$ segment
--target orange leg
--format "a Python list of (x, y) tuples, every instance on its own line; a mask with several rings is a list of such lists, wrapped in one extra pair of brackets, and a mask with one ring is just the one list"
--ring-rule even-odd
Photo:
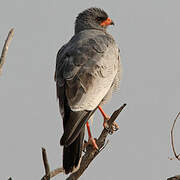
[(86, 124), (88, 132), (89, 141), (88, 142), (92, 144), (94, 148), (98, 150), (99, 149), (96, 143), (96, 142), (92, 136), (90, 129), (89, 122), (86, 123)]
[(99, 109), (101, 113), (104, 118), (104, 124), (105, 122), (106, 121), (110, 119), (109, 117), (104, 111), (101, 106), (98, 106)]
[[(99, 109), (101, 113), (104, 118), (104, 120), (103, 124), (104, 128), (109, 129), (107, 121), (111, 118), (104, 112), (104, 111), (101, 106), (98, 106), (98, 110)], [(115, 121), (113, 124), (113, 130), (115, 131), (119, 129), (119, 127), (117, 123)]]

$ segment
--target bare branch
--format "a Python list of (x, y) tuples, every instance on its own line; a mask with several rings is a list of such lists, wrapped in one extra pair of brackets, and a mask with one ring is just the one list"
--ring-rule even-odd
[(180, 175), (176, 175), (176, 176), (168, 178), (167, 180), (180, 180)]
[(61, 167), (62, 168), (58, 168), (50, 172), (50, 178), (51, 178), (61, 173), (64, 173), (64, 169)]
[(64, 172), (63, 168), (58, 168), (50, 172), (50, 169), (48, 161), (46, 152), (45, 148), (42, 148), (42, 154), (45, 171), (45, 174), (41, 180), (49, 180), (53, 177), (60, 173)]
[(5, 42), (3, 48), (0, 59), (0, 76), (2, 72), (2, 67), (5, 61), (6, 56), (8, 49), (10, 43), (14, 34), (14, 29), (12, 28), (9, 32)]
[[(108, 130), (104, 128), (99, 137), (96, 141), (97, 144), (99, 148), (99, 151), (93, 148), (93, 146), (89, 144), (86, 148), (86, 151), (82, 158), (80, 165), (80, 168), (75, 172), (70, 175), (66, 180), (77, 180), (83, 173), (88, 167), (89, 165), (96, 156), (104, 149), (108, 142), (108, 140), (106, 144), (105, 143), (106, 139), (109, 133), (109, 131)], [(46, 152), (44, 148), (43, 147), (42, 152), (44, 165), (46, 174), (45, 175), (41, 180), (49, 180), (53, 177), (60, 173), (64, 172), (63, 168), (58, 168), (50, 172), (49, 171), (49, 167)], [(113, 122), (114, 122), (122, 110), (123, 110), (126, 105), (127, 104), (124, 104), (117, 110), (113, 113), (108, 122), (109, 127), (112, 127)]]
[[(173, 137), (174, 129), (175, 125), (177, 120), (180, 115), (180, 112), (179, 112), (174, 120), (171, 130), (171, 144), (174, 155), (176, 159), (180, 161), (180, 154), (177, 154), (175, 149), (174, 142), (174, 135)], [(180, 180), (180, 175), (176, 175), (176, 176), (171, 177), (166, 180)], [(173, 160), (175, 158), (170, 158), (170, 160)]]
[[(89, 165), (96, 156), (101, 152), (102, 152), (101, 150), (104, 146), (105, 142), (106, 139), (108, 134), (109, 134), (108, 130), (104, 128), (101, 134), (97, 140), (96, 141), (96, 142), (98, 146), (99, 147), (100, 151), (95, 150), (90, 144), (86, 149), (86, 153), (83, 156), (81, 161), (80, 168), (75, 172), (70, 175), (66, 180), (77, 180), (83, 173), (88, 167)], [(120, 113), (126, 105), (127, 104), (124, 104), (117, 110), (113, 113), (109, 121), (108, 122), (109, 127), (111, 127), (113, 123), (116, 119)]]
[(46, 152), (45, 148), (42, 148), (42, 153), (43, 161), (45, 170), (45, 174), (46, 178), (45, 176), (44, 180), (50, 180), (50, 169), (48, 161)]
[(176, 159), (180, 160), (180, 154), (177, 155), (174, 144), (174, 140), (173, 133), (175, 125), (175, 124), (177, 120), (180, 115), (180, 112), (179, 112), (176, 117), (172, 126), (171, 133), (171, 142), (172, 148), (174, 155), (176, 158)]

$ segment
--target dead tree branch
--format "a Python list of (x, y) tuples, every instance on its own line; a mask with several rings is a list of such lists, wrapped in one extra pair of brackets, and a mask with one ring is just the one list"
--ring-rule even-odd
[(171, 133), (171, 143), (173, 152), (176, 159), (180, 160), (180, 154), (177, 154), (175, 149), (174, 142), (173, 132), (174, 130), (175, 124), (177, 120), (180, 115), (180, 112), (179, 112), (176, 117), (172, 126)]
[(58, 168), (50, 172), (50, 169), (48, 161), (46, 152), (45, 148), (42, 148), (42, 154), (45, 171), (45, 174), (41, 180), (49, 180), (53, 177), (62, 172), (64, 172), (63, 168)]
[[(92, 145), (88, 145), (86, 148), (85, 154), (83, 156), (80, 164), (80, 168), (75, 172), (70, 175), (66, 180), (75, 180), (79, 179), (79, 178), (88, 167), (89, 165), (98, 154), (103, 150), (106, 145), (105, 142), (107, 137), (109, 133), (109, 131), (108, 130), (104, 128), (100, 135), (98, 139), (96, 139), (96, 142), (99, 148), (99, 151), (95, 150)], [(43, 160), (46, 174), (45, 175), (41, 180), (48, 180), (60, 173), (64, 172), (63, 168), (58, 168), (50, 172), (48, 171), (49, 167), (46, 153), (45, 149), (41, 151), (43, 152), (41, 153), (45, 153), (45, 159), (43, 154)], [(126, 105), (127, 104), (124, 104), (117, 110), (113, 113), (108, 122), (109, 127), (112, 127), (113, 122), (114, 122)], [(46, 164), (48, 165), (45, 165)]]
[[(48, 162), (46, 151), (44, 148), (42, 148), (42, 157), (43, 157), (44, 168), (45, 168), (45, 176), (46, 176), (46, 178), (44, 178), (44, 180), (46, 179), (46, 180), (50, 180), (50, 167), (49, 167), (49, 163)], [(43, 178), (42, 179), (43, 179)]]
[(2, 72), (2, 67), (5, 61), (6, 56), (8, 49), (10, 43), (13, 37), (14, 33), (14, 29), (11, 29), (9, 32), (5, 42), (3, 48), (0, 59), (0, 76)]
[[(174, 132), (174, 128), (177, 120), (180, 115), (180, 112), (179, 112), (174, 120), (171, 130), (171, 144), (174, 155), (176, 159), (180, 161), (180, 154), (177, 154), (175, 149), (174, 140), (174, 135), (173, 137)], [(166, 180), (180, 180), (180, 175), (176, 175), (176, 176), (171, 177)], [(173, 159), (172, 157), (171, 159)]]
[[(9, 32), (4, 44), (1, 55), (0, 60), (0, 76), (2, 73), (2, 68), (5, 61), (6, 56), (8, 49), (10, 43), (13, 37), (14, 33), (14, 29), (12, 28)], [(10, 178), (9, 176), (8, 180), (12, 180), (11, 176)]]
[[(86, 152), (82, 158), (81, 165), (80, 163), (80, 168), (76, 172), (71, 174), (66, 180), (75, 180), (79, 178), (87, 168), (94, 158), (101, 152), (101, 148), (103, 148), (106, 139), (108, 134), (109, 134), (108, 130), (104, 128), (101, 134), (97, 140), (96, 142), (100, 150), (100, 151), (95, 150), (92, 146), (87, 147)], [(117, 110), (113, 113), (109, 121), (108, 122), (109, 127), (111, 127), (113, 123), (116, 119), (120, 113), (126, 105), (125, 103), (124, 105), (123, 105)]]
[(178, 176), (171, 177), (166, 180), (180, 180), (180, 175), (176, 175)]

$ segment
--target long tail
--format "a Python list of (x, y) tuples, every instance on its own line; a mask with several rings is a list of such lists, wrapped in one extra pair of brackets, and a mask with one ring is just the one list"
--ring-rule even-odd
[(65, 115), (63, 120), (64, 126), (64, 133), (62, 137), (61, 136), (60, 144), (67, 147), (68, 146), (76, 139), (81, 131), (84, 127), (86, 123), (94, 112), (96, 110), (90, 111), (79, 111), (75, 112), (70, 110), (67, 112), (68, 108), (66, 108)]
[(82, 128), (82, 129), (78, 136), (73, 143), (71, 143), (68, 147), (64, 146), (63, 153), (63, 167), (65, 171), (66, 175), (67, 174), (76, 170), (79, 166), (82, 153), (83, 144), (84, 134), (85, 128)]
[[(79, 168), (78, 167), (82, 153), (84, 135), (85, 127), (85, 125), (88, 120), (91, 116), (95, 112), (96, 108), (94, 110), (90, 111), (85, 111), (87, 110), (81, 111), (72, 111), (68, 105), (68, 101), (63, 90), (61, 92), (57, 85), (57, 95), (59, 99), (59, 103), (60, 109), (63, 109), (64, 116), (63, 117), (63, 121), (64, 133), (62, 137), (61, 138), (60, 143), (63, 147), (63, 167), (65, 171), (66, 175), (67, 174), (75, 170), (75, 168)], [(61, 97), (64, 97), (63, 101), (60, 100)]]

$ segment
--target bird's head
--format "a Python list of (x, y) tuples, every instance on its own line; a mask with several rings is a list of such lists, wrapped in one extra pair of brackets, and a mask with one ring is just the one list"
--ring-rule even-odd
[(97, 29), (101, 30), (106, 31), (106, 28), (110, 25), (114, 25), (114, 22), (110, 19), (105, 11), (99, 8), (89, 8), (80, 13), (77, 17), (75, 23), (75, 33), (77, 33), (83, 30), (88, 29)]

